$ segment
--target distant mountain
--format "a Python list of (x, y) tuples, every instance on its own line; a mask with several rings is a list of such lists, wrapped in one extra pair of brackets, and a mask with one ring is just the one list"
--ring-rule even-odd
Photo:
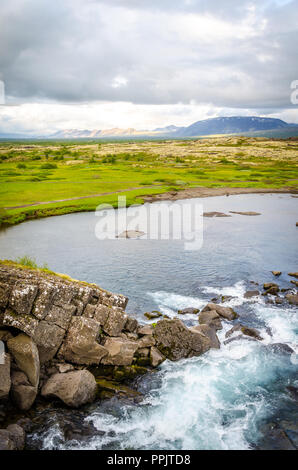
[(289, 124), (279, 119), (256, 117), (244, 117), (237, 116), (233, 117), (225, 117), (213, 118), (195, 122), (195, 123), (176, 132), (177, 136), (185, 137), (221, 134), (236, 134), (249, 132), (269, 130), (286, 128), (290, 126)]
[(187, 138), (212, 135), (239, 134), (251, 136), (255, 133), (260, 133), (264, 136), (272, 137), (279, 134), (293, 136), (298, 134), (298, 124), (289, 124), (279, 119), (250, 116), (252, 117), (235, 116), (231, 117), (221, 117), (198, 121), (187, 127), (180, 127), (172, 125), (157, 128), (153, 130), (137, 130), (133, 128), (122, 129), (116, 128), (101, 130), (100, 129), (88, 130), (69, 129), (61, 130), (49, 135), (40, 135), (0, 134), (0, 138), (10, 138), (15, 139), (22, 138), (71, 139), (77, 139), (124, 138), (140, 138), (145, 137), (160, 138)]

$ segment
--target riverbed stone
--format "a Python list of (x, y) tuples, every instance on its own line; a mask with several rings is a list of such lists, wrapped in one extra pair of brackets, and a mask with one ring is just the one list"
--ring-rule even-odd
[(28, 335), (32, 337), (34, 336), (36, 329), (38, 325), (38, 320), (31, 315), (22, 315), (17, 313), (13, 310), (11, 308), (7, 308), (4, 313), (3, 318), (3, 326), (10, 326), (22, 331)]
[(260, 295), (260, 292), (257, 290), (253, 290), (245, 292), (244, 297), (244, 298), (248, 299), (256, 297)]
[(63, 401), (68, 406), (76, 408), (81, 406), (87, 403), (91, 403), (95, 398), (97, 386), (94, 376), (88, 370), (80, 370), (61, 374), (59, 373), (52, 375), (43, 387), (40, 394), (46, 398), (56, 397)]
[(83, 317), (72, 317), (70, 326), (62, 346), (59, 351), (58, 356), (59, 359), (63, 359), (72, 363), (88, 365), (95, 364), (99, 364), (101, 361), (108, 353), (105, 347), (98, 343), (98, 341), (100, 330), (100, 323), (96, 320)]
[(11, 339), (7, 342), (7, 346), (11, 354), (14, 358), (18, 366), (27, 376), (30, 382), (33, 387), (37, 387), (39, 382), (40, 367), (39, 354), (38, 349), (32, 338), (23, 333), (22, 333), (17, 336)]

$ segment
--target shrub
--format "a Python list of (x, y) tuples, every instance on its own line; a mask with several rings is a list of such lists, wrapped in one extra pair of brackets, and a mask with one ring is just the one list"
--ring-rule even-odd
[(17, 166), (18, 169), (23, 169), (27, 168), (26, 164), (22, 163), (18, 163)]
[(24, 257), (19, 257), (15, 260), (17, 263), (27, 267), (35, 269), (39, 269), (48, 270), (48, 266), (45, 262), (43, 265), (44, 266), (38, 266), (38, 265), (34, 259), (26, 255), (22, 256)]
[(39, 167), (42, 169), (56, 169), (57, 167), (57, 165), (52, 163), (47, 163), (43, 164)]

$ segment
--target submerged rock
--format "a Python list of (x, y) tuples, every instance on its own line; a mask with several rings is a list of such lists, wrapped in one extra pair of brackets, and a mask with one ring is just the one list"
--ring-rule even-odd
[(249, 299), (250, 298), (256, 297), (260, 295), (260, 292), (257, 290), (251, 290), (253, 291), (249, 291), (245, 292), (244, 297), (245, 298)]
[(277, 277), (278, 277), (283, 273), (280, 271), (272, 271), (272, 274)]
[(146, 232), (135, 230), (128, 230), (124, 231), (117, 236), (117, 238), (127, 238), (125, 239), (134, 238), (139, 238), (146, 234), (144, 233)]
[(42, 389), (41, 394), (46, 398), (56, 397), (63, 401), (66, 405), (76, 408), (84, 404), (92, 402), (95, 397), (97, 386), (94, 376), (88, 370), (81, 370), (77, 371), (73, 371), (66, 373), (58, 373), (51, 376)]
[(204, 212), (203, 215), (205, 217), (231, 217), (230, 215), (220, 212), (212, 211), (214, 212)]
[(152, 312), (148, 312), (144, 313), (144, 315), (147, 319), (152, 320), (150, 319), (155, 319), (161, 317), (162, 317), (162, 313), (158, 311), (154, 311)]
[(260, 341), (264, 339), (260, 336), (260, 332), (257, 330), (253, 328), (251, 328), (241, 324), (237, 324), (228, 331), (225, 335), (226, 338), (230, 337), (234, 332), (239, 331), (244, 335), (249, 336), (256, 339)]
[(229, 211), (230, 213), (242, 215), (249, 216), (257, 216), (262, 214), (257, 212), (251, 211), (242, 212), (238, 211)]
[(178, 310), (178, 314), (184, 315), (185, 314), (195, 314), (199, 313), (199, 309), (195, 308), (193, 308), (189, 307), (191, 308), (187, 308), (180, 310)]
[(271, 283), (267, 283), (263, 284), (263, 289), (264, 287), (265, 293), (263, 295), (271, 294), (272, 295), (277, 295), (280, 290), (279, 286), (277, 284), (270, 282)]
[(298, 272), (291, 272), (287, 274), (289, 275), (289, 276), (298, 278)]

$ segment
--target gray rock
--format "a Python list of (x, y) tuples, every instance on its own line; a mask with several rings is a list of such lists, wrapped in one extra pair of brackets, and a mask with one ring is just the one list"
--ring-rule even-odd
[(196, 326), (190, 329), (194, 332), (205, 336), (208, 340), (206, 343), (206, 350), (213, 349), (220, 349), (220, 343), (216, 333), (214, 329), (208, 325), (206, 324), (201, 324), (203, 325)]
[(7, 343), (8, 349), (14, 358), (18, 366), (27, 376), (30, 382), (33, 387), (37, 387), (39, 383), (40, 366), (38, 349), (32, 338), (23, 333), (11, 339)]
[(4, 313), (3, 318), (3, 325), (13, 327), (24, 332), (25, 333), (33, 338), (35, 332), (38, 325), (38, 321), (34, 316), (30, 315), (23, 314), (23, 315), (17, 313), (11, 309), (7, 308)]
[(54, 358), (58, 350), (62, 343), (63, 339), (65, 335), (65, 330), (58, 326), (54, 324), (48, 322), (42, 319), (39, 323), (35, 331), (33, 338), (37, 346), (39, 351), (40, 363), (43, 364)]
[(67, 330), (69, 326), (71, 319), (74, 314), (77, 308), (73, 305), (65, 305), (62, 307), (54, 305), (52, 305), (49, 309), (49, 310), (44, 320), (48, 322), (48, 323), (52, 323), (61, 328), (65, 330)]
[(154, 330), (152, 326), (150, 325), (143, 325), (145, 326), (140, 326), (138, 330), (138, 334), (142, 336), (147, 335), (152, 335)]
[(150, 363), (152, 367), (158, 367), (161, 363), (165, 361), (166, 358), (161, 353), (156, 347), (151, 347), (150, 350)]
[(105, 342), (104, 346), (108, 353), (109, 354), (102, 359), (102, 363), (106, 365), (125, 366), (131, 365), (133, 361), (134, 355), (137, 350), (139, 346), (137, 342), (130, 341), (125, 339), (121, 337), (109, 337)]
[(144, 335), (137, 341), (138, 347), (139, 348), (150, 347), (155, 345), (155, 340), (153, 336), (151, 335)]
[(76, 408), (87, 403), (91, 403), (95, 398), (97, 386), (94, 376), (88, 370), (80, 370), (61, 374), (58, 373), (51, 376), (42, 389), (41, 394), (46, 398), (56, 397), (63, 401), (68, 406)]
[(29, 283), (25, 283), (24, 281), (18, 281), (15, 285), (13, 289), (9, 300), (9, 304), (12, 309), (17, 313), (21, 315), (30, 313), (32, 306), (38, 291), (38, 287)]
[(264, 339), (260, 336), (260, 332), (257, 330), (253, 328), (251, 328), (241, 324), (237, 324), (228, 331), (225, 335), (226, 338), (230, 337), (234, 332), (238, 331), (242, 333), (244, 335), (249, 336), (258, 340), (262, 340)]
[(138, 322), (135, 318), (131, 317), (127, 317), (127, 320), (124, 327), (124, 330), (129, 332), (131, 333), (135, 333), (137, 331), (138, 327)]
[(199, 309), (195, 308), (186, 308), (182, 310), (178, 310), (178, 314), (195, 314), (199, 313)]
[(4, 364), (0, 364), (0, 400), (8, 397), (10, 390), (11, 386), (10, 369), (10, 365), (11, 361), (10, 356), (9, 354), (5, 354), (4, 357)]
[(244, 298), (248, 298), (247, 299), (259, 296), (260, 294), (261, 293), (257, 290), (251, 290), (253, 291), (248, 291), (244, 294)]
[(202, 310), (201, 312), (203, 312), (215, 310), (218, 315), (230, 321), (234, 320), (234, 319), (238, 318), (239, 315), (230, 307), (224, 307), (214, 303), (208, 303)]
[(290, 304), (294, 305), (298, 305), (298, 294), (288, 294), (287, 293), (286, 298)]
[(32, 386), (29, 381), (25, 373), (20, 371), (13, 371), (11, 379), (12, 379), (11, 395), (14, 402), (20, 410), (25, 411), (29, 410), (33, 404), (36, 398), (37, 394), (37, 387)]
[(59, 359), (63, 359), (72, 363), (89, 365), (94, 364), (99, 364), (104, 357), (108, 354), (106, 348), (99, 344), (98, 340), (100, 329), (100, 324), (96, 320), (83, 317), (73, 317), (65, 340), (58, 354)]
[(25, 443), (25, 433), (22, 427), (16, 424), (10, 425), (5, 429), (0, 429), (0, 450), (8, 451), (13, 450), (23, 450)]
[(208, 325), (216, 330), (218, 330), (222, 329), (222, 325), (221, 322), (220, 317), (215, 310), (210, 310), (206, 311), (202, 311), (199, 316), (199, 323)]
[(154, 329), (153, 335), (156, 341), (156, 346), (163, 355), (173, 361), (176, 361), (183, 358), (198, 356), (202, 354), (208, 350), (206, 338), (204, 335), (190, 330), (178, 319), (169, 320), (166, 319), (159, 321)]

